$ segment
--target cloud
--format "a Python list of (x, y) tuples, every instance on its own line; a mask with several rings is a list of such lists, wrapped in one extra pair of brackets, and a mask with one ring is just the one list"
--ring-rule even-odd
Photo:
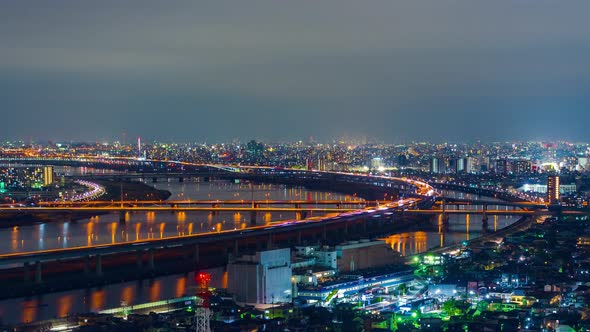
[[(515, 1), (422, 0), (361, 2), (349, 0), (295, 1), (281, 2), (267, 0), (237, 1), (113, 1), (90, 2), (72, 1), (48, 2), (27, 0), (2, 3), (0, 12), (0, 117), (13, 120), (0, 136), (8, 137), (58, 137), (65, 132), (73, 139), (116, 138), (122, 129), (146, 137), (189, 140), (195, 138), (213, 140), (258, 137), (274, 139), (314, 136), (321, 139), (346, 133), (377, 136), (386, 141), (392, 140), (457, 137), (517, 138), (537, 135), (521, 128), (532, 127), (550, 129), (555, 122), (547, 116), (561, 113), (564, 127), (577, 128), (578, 120), (587, 118), (590, 69), (586, 63), (590, 55), (589, 24), (586, 17), (590, 4), (586, 1), (519, 0)], [(564, 137), (584, 138), (584, 130), (562, 130)], [(26, 113), (50, 119), (39, 123), (27, 121)], [(216, 123), (192, 132), (188, 123)], [(502, 118), (510, 120), (510, 126), (491, 126)], [(418, 113), (422, 121), (412, 123)]]

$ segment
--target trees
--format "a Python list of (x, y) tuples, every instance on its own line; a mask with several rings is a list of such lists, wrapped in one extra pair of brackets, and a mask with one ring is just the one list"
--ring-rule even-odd
[(408, 288), (406, 284), (405, 283), (401, 283), (396, 289), (399, 295), (404, 296), (407, 292)]
[(450, 316), (457, 316), (462, 315), (462, 311), (459, 308), (456, 300), (454, 299), (450, 299), (446, 301), (443, 304), (442, 308), (445, 313)]

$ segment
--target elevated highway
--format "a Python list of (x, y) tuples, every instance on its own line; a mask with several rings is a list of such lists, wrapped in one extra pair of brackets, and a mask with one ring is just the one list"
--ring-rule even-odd
[[(236, 206), (287, 205), (291, 205), (296, 207), (303, 206), (319, 206), (328, 205), (339, 206), (343, 205), (352, 206), (374, 206), (379, 204), (379, 201), (352, 200), (245, 200), (240, 200), (149, 200), (101, 201), (96, 201), (74, 202), (69, 201), (47, 202), (41, 202), (37, 204), (40, 207), (111, 207), (118, 206), (122, 207), (153, 206), (169, 206), (173, 207), (182, 206), (198, 206), (202, 205), (217, 206)], [(1, 205), (0, 203), (0, 208), (7, 207), (12, 206), (8, 204)], [(382, 204), (388, 202), (381, 202)]]
[(549, 205), (534, 202), (520, 201), (504, 201), (482, 200), (460, 199), (455, 199), (446, 197), (442, 197), (437, 199), (436, 205), (441, 206), (443, 205), (448, 206), (508, 206), (521, 208), (536, 209), (546, 209)]
[[(304, 220), (291, 220), (260, 226), (252, 226), (247, 228), (141, 241), (17, 253), (0, 255), (0, 266), (12, 268), (21, 264), (21, 278), (31, 281), (30, 270), (34, 264), (34, 284), (43, 284), (44, 271), (76, 273), (75, 267), (82, 264), (85, 277), (93, 270), (92, 275), (101, 277), (104, 264), (128, 264), (128, 255), (137, 255), (137, 266), (142, 265), (147, 254), (147, 268), (153, 270), (156, 258), (161, 254), (172, 256), (188, 252), (195, 264), (201, 260), (203, 250), (221, 249), (225, 253), (228, 247), (235, 251), (243, 245), (259, 245), (263, 239), (269, 249), (276, 237), (297, 243), (319, 232), (324, 239), (340, 232), (346, 232), (349, 227), (366, 228), (369, 223), (381, 227), (378, 221), (388, 215), (387, 220), (391, 223), (391, 215), (413, 208), (426, 208), (433, 204), (436, 193), (427, 183), (412, 179), (345, 173), (308, 171), (261, 167), (222, 167), (215, 165), (183, 165), (186, 171), (182, 175), (190, 174), (223, 178), (306, 186), (313, 188), (319, 185), (323, 188), (335, 191), (346, 190), (351, 193), (358, 193), (357, 197), (364, 197), (369, 201), (293, 201), (259, 202), (245, 201), (223, 202), (234, 206), (227, 206), (211, 201), (204, 201), (197, 204), (193, 201), (149, 202), (145, 203), (133, 202), (72, 203), (62, 204), (49, 203), (33, 207), (14, 206), (10, 207), (0, 207), (0, 213), (66, 213), (81, 212), (94, 213), (115, 212), (122, 213), (139, 211), (152, 212), (210, 211), (263, 212), (308, 212), (329, 213), (324, 217), (300, 218)], [(181, 173), (159, 172), (159, 177), (180, 176)], [(224, 255), (210, 253), (222, 261)], [(155, 175), (151, 173), (135, 175), (147, 177)], [(111, 176), (125, 177), (129, 174), (116, 174)], [(286, 208), (280, 205), (293, 205)], [(72, 262), (64, 265), (59, 262)]]

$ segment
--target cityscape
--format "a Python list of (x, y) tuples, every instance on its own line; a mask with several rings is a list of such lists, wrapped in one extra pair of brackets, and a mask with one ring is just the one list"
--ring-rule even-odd
[(0, 3), (0, 312), (0, 332), (58, 331), (235, 332), (350, 332), (477, 331), (590, 332), (590, 124), (589, 3), (581, 1), (368, 1), (336, 0), (284, 2), (268, 1), (118, 1), (84, 2), (69, 0), (46, 2), (36, 0)]

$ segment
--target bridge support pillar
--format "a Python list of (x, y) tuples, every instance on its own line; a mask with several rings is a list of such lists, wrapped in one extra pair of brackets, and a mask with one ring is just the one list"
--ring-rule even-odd
[(255, 211), (251, 211), (250, 214), (250, 225), (254, 226), (255, 224), (256, 226), (257, 220), (257, 212)]
[(308, 212), (306, 211), (299, 211), (301, 212), (296, 212), (296, 219), (299, 220), (303, 220), (307, 218), (308, 214)]
[(178, 180), (178, 182), (184, 182), (184, 178), (183, 177), (179, 177)]
[[(218, 203), (214, 203), (213, 205), (212, 203), (212, 208), (219, 208), (219, 204)], [(212, 211), (212, 215), (216, 216), (219, 215), (219, 211)]]
[(42, 265), (40, 261), (36, 261), (35, 264), (35, 283), (38, 284), (42, 283)]
[(200, 253), (199, 250), (199, 246), (197, 243), (194, 247), (194, 250), (193, 254), (194, 254), (193, 258), (194, 262), (198, 264), (199, 262)]
[(143, 267), (143, 252), (142, 250), (138, 250), (136, 253), (136, 265), (138, 272), (142, 272), (141, 271)]
[(96, 274), (98, 277), (102, 277), (103, 276), (102, 261), (102, 256), (100, 255), (96, 255)]
[(234, 241), (233, 252), (233, 257), (235, 258), (239, 256), (239, 242), (237, 239)]
[(153, 249), (149, 249), (148, 252), (148, 267), (150, 271), (153, 271), (155, 269), (154, 256), (154, 251)]
[(273, 248), (273, 237), (272, 233), (270, 234), (269, 234), (267, 242), (267, 249), (270, 250)]
[(23, 274), (24, 282), (28, 284), (30, 281), (30, 264), (29, 262), (25, 262), (23, 265)]
[(119, 223), (124, 224), (126, 223), (126, 211), (120, 211), (119, 214)]
[(87, 276), (90, 274), (90, 259), (89, 255), (85, 255), (84, 260), (84, 275)]

